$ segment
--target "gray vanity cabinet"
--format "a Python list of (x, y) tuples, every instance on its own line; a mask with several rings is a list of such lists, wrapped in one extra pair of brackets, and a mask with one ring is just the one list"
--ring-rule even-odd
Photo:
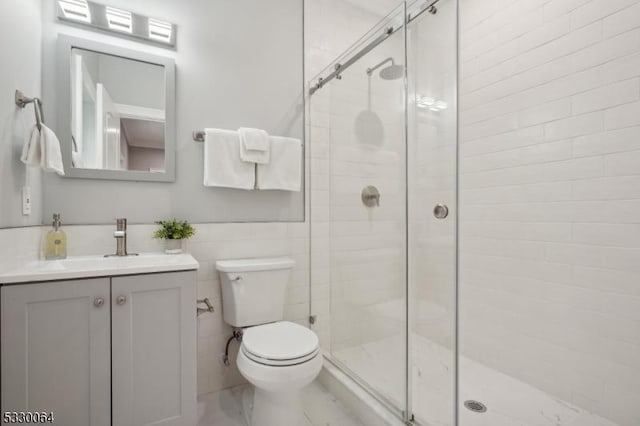
[(10, 285), (1, 287), (1, 396), (3, 412), (52, 412), (56, 424), (71, 426), (140, 426), (144, 425), (191, 426), (196, 424), (196, 271), (183, 271), (151, 274)]
[(109, 277), (68, 281), (2, 286), (1, 291), (1, 372), (2, 412), (41, 412), (52, 413), (55, 424), (74, 426), (110, 426), (110, 348)]
[(113, 426), (132, 425), (191, 426), (196, 425), (196, 401), (197, 397), (196, 374), (196, 281), (196, 271), (117, 277), (112, 278), (112, 356)]

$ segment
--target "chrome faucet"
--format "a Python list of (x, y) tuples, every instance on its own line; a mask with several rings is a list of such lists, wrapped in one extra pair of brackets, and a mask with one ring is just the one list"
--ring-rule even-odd
[(106, 257), (119, 256), (138, 255), (137, 253), (133, 253), (129, 254), (127, 251), (127, 218), (117, 218), (116, 221), (116, 230), (113, 235), (116, 240), (117, 245), (115, 254), (110, 254), (104, 256)]

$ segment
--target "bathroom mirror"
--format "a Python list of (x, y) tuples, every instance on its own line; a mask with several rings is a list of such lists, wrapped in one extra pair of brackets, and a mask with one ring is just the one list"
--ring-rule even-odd
[(174, 65), (173, 60), (140, 52), (61, 35), (58, 40), (59, 79), (58, 90), (58, 134), (61, 143), (66, 177), (146, 181), (173, 181), (175, 176), (174, 83)]

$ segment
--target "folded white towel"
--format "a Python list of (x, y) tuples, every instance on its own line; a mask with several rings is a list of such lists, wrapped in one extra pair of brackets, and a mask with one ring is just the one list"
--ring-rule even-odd
[(269, 163), (270, 159), (270, 144), (268, 132), (260, 129), (246, 128), (239, 128), (238, 133), (240, 137), (240, 156), (242, 161), (263, 164)]
[(272, 189), (292, 191), (300, 191), (302, 179), (302, 145), (299, 139), (284, 137), (271, 136), (270, 141), (271, 159), (269, 164), (258, 164), (257, 171), (257, 183), (256, 187), (259, 189)]
[(269, 134), (265, 130), (252, 128), (246, 128), (242, 127), (238, 129), (241, 140), (245, 149), (249, 150), (264, 151), (269, 151)]
[(240, 159), (240, 139), (238, 133), (239, 132), (219, 129), (205, 129), (204, 156), (204, 186), (212, 186), (251, 190), (255, 188), (255, 164), (244, 162)]
[(26, 140), (22, 150), (21, 161), (26, 164), (32, 166), (39, 166), (45, 171), (50, 172), (54, 172), (64, 177), (64, 169), (59, 140), (53, 131), (42, 123), (40, 131), (35, 125), (33, 128), (30, 135)]

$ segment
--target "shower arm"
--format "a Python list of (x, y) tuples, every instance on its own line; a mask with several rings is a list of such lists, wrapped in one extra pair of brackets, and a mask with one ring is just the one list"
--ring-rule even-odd
[(395, 64), (394, 60), (392, 57), (388, 57), (376, 65), (370, 68), (367, 68), (366, 72), (368, 76), (371, 76), (374, 71), (379, 68), (386, 63), (390, 61), (392, 66), (396, 65)]

